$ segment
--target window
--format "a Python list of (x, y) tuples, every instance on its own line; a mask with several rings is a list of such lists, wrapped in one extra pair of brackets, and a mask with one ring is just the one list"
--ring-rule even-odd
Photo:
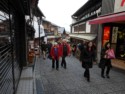
[(122, 58), (125, 59), (125, 31), (123, 31), (119, 29), (117, 38), (117, 42), (116, 55), (118, 58)]
[(85, 31), (86, 29), (86, 24), (85, 23), (80, 25), (79, 26), (79, 31)]
[(78, 26), (74, 26), (74, 32), (79, 32)]
[(86, 25), (87, 24), (83, 23), (81, 24), (80, 24), (76, 26), (74, 26), (74, 32), (82, 32), (86, 30)]
[(9, 42), (9, 21), (8, 17), (9, 19), (8, 15), (1, 11), (0, 12), (0, 46), (2, 46), (7, 45), (5, 44)]
[(91, 27), (91, 31), (90, 29), (91, 33), (97, 33), (98, 31), (98, 25), (96, 24), (92, 24)]

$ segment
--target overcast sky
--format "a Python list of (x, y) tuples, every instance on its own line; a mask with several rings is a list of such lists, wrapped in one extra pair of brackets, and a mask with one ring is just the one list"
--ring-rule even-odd
[(53, 23), (62, 27), (66, 27), (64, 28), (68, 31), (70, 31), (70, 24), (72, 23), (71, 16), (73, 14), (82, 6), (89, 0), (39, 0), (39, 1), (38, 5), (45, 16), (47, 20)]

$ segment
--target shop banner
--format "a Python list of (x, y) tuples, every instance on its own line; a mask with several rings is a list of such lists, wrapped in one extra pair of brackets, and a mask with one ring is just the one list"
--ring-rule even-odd
[(112, 34), (112, 43), (117, 43), (118, 30), (118, 27), (113, 27)]
[(125, 0), (115, 0), (114, 13), (125, 11)]
[(105, 28), (104, 26), (104, 31), (102, 43), (103, 47), (105, 44), (105, 43), (110, 41), (110, 31), (111, 27), (107, 26)]

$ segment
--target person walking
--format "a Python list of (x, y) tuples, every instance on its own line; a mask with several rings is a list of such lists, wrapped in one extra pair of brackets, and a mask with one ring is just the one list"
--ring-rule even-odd
[[(95, 54), (97, 51), (97, 47), (95, 46), (98, 44), (94, 43), (93, 44), (93, 48)], [(96, 65), (96, 63), (97, 58), (96, 54), (94, 56), (94, 60), (93, 60)]]
[(50, 54), (51, 50), (52, 44), (49, 40), (47, 44), (48, 52), (48, 58), (51, 59), (52, 59)]
[(67, 43), (65, 39), (64, 38), (61, 48), (61, 53), (62, 59), (61, 66), (65, 68), (66, 70), (66, 66), (67, 67), (65, 58), (69, 55), (70, 55), (70, 47)]
[(95, 55), (92, 45), (93, 47), (93, 44), (90, 40), (90, 43), (89, 41), (86, 47), (87, 48), (83, 48), (81, 54), (80, 58), (81, 57), (80, 61), (81, 59), (82, 63), (82, 67), (85, 69), (84, 76), (85, 77), (86, 77), (88, 82), (90, 82), (90, 75), (89, 68), (92, 68), (93, 62), (93, 56)]
[(43, 53), (43, 59), (46, 59), (46, 53), (47, 47), (46, 42), (43, 42), (41, 45), (42, 55)]
[(76, 47), (77, 48), (75, 44), (73, 44), (72, 51), (74, 57), (75, 55), (76, 51)]
[(86, 41), (84, 39), (82, 43), (81, 42), (80, 51), (80, 58), (79, 59), (82, 63), (82, 60), (81, 60), (83, 56), (84, 52), (83, 54), (84, 50), (85, 48), (86, 50)]
[(59, 68), (59, 59), (61, 55), (61, 51), (59, 46), (55, 41), (54, 46), (52, 46), (50, 54), (51, 54), (52, 60), (52, 67), (54, 70), (55, 66), (55, 61), (56, 63), (56, 70), (60, 69)]
[(107, 68), (106, 73), (106, 77), (109, 78), (110, 78), (109, 73), (112, 66), (111, 63), (111, 59), (115, 58), (114, 52), (113, 48), (112, 50), (109, 42), (107, 42), (101, 52), (101, 59), (99, 65), (99, 66), (101, 69), (101, 77), (104, 78), (105, 78), (104, 74), (106, 66)]

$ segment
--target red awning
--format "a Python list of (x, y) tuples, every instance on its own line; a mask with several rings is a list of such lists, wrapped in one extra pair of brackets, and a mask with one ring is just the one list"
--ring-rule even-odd
[(89, 21), (89, 24), (100, 24), (105, 23), (114, 22), (125, 21), (125, 12), (122, 13), (114, 14), (103, 16), (101, 16), (95, 19)]

